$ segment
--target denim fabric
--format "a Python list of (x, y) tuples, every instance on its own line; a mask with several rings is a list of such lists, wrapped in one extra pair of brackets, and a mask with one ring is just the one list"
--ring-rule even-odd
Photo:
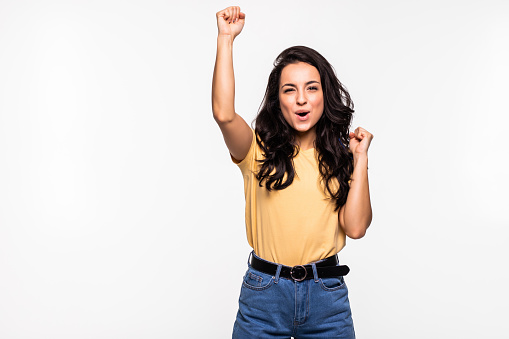
[[(253, 269), (248, 259), (248, 268), (243, 279), (239, 301), (239, 308), (233, 330), (232, 339), (241, 339), (286, 338), (294, 337), (295, 339), (340, 338), (355, 339), (355, 334), (348, 296), (348, 292), (344, 277), (324, 278), (318, 278), (315, 264), (313, 263), (314, 278), (298, 282), (293, 280), (280, 277), (279, 275), (281, 264), (274, 276)], [(256, 256), (253, 251), (251, 255)]]

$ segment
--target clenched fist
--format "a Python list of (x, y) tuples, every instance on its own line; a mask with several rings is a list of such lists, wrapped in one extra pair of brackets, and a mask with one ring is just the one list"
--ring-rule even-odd
[(216, 13), (218, 32), (218, 36), (229, 36), (233, 39), (242, 31), (245, 21), (245, 13), (242, 13), (239, 6), (232, 6)]
[(349, 132), (350, 141), (349, 143), (351, 152), (355, 155), (360, 154), (367, 154), (368, 149), (372, 139), (373, 139), (373, 135), (362, 127), (357, 127), (354, 132)]

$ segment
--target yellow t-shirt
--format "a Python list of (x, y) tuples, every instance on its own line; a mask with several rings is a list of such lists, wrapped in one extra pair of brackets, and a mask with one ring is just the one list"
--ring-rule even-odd
[(248, 242), (258, 256), (269, 261), (289, 266), (304, 265), (328, 257), (337, 253), (345, 246), (345, 234), (339, 224), (338, 213), (334, 211), (335, 201), (328, 197), (321, 182), (317, 159), (314, 148), (306, 150), (300, 150), (297, 156), (293, 159), (296, 173), (293, 183), (285, 189), (268, 191), (265, 187), (260, 187), (256, 175), (260, 167), (260, 163), (254, 160), (263, 158), (262, 151), (256, 142), (254, 129), (252, 143), (246, 158), (239, 162), (232, 157), (232, 161), (238, 165), (243, 175), (246, 205), (245, 207), (246, 231)]

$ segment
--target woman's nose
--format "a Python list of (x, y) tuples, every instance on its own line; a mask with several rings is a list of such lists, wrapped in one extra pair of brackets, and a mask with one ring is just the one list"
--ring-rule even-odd
[(305, 92), (303, 91), (299, 91), (297, 95), (297, 103), (301, 105), (305, 104), (307, 101), (307, 97), (306, 99)]

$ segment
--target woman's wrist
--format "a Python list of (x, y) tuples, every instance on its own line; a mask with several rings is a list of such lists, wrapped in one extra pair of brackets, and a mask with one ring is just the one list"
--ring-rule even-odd
[(230, 34), (223, 34), (219, 33), (217, 39), (218, 43), (233, 43), (234, 37)]
[(355, 154), (353, 158), (354, 158), (354, 168), (359, 165), (365, 166), (367, 169), (368, 159), (367, 153), (358, 153), (360, 154)]

